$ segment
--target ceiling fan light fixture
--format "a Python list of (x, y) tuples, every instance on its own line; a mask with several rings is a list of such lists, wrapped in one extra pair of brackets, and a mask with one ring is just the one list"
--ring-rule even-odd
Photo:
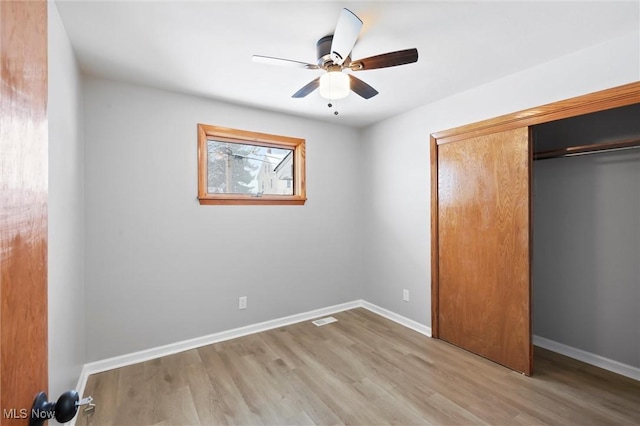
[(331, 100), (336, 100), (344, 98), (348, 95), (351, 89), (350, 86), (350, 80), (348, 75), (340, 71), (331, 71), (324, 74), (320, 77), (319, 88), (320, 94), (323, 98)]
[(316, 42), (317, 60), (317, 65), (293, 60), (257, 55), (252, 56), (254, 61), (300, 68), (327, 71), (323, 75), (312, 80), (292, 95), (292, 98), (303, 98), (318, 89), (322, 97), (331, 101), (345, 98), (352, 91), (364, 99), (370, 99), (378, 94), (377, 90), (350, 73), (344, 75), (343, 70), (354, 72), (364, 70), (393, 67), (418, 62), (418, 52), (416, 48), (402, 50), (385, 53), (353, 61), (351, 55), (363, 25), (362, 20), (345, 7), (342, 11), (336, 27), (334, 33), (323, 37)]

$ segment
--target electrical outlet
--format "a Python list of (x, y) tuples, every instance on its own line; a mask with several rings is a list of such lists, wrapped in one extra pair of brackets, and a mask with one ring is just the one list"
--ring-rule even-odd
[(403, 291), (403, 301), (407, 302), (411, 301), (410, 300), (409, 290), (405, 289)]
[(239, 302), (238, 309), (242, 310), (247, 308), (247, 296), (242, 296), (240, 297), (239, 298)]

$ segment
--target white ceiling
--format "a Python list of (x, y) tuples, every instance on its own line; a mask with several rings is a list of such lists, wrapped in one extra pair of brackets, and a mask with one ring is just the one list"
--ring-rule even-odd
[[(640, 2), (546, 1), (475, 1), (469, 2), (447, 1), (298, 1), (294, 2), (272, 1), (76, 1), (56, 0), (59, 11), (83, 73), (271, 110), (321, 119), (360, 127), (598, 43), (640, 30)], [(354, 74), (381, 92), (367, 101), (352, 93), (336, 105), (341, 115), (336, 117), (316, 91), (302, 100), (290, 96), (322, 72), (254, 63), (250, 56), (257, 54), (316, 63), (315, 42), (323, 36), (333, 32), (342, 7), (348, 7), (365, 22), (352, 54), (353, 59), (414, 47), (419, 51), (418, 63), (392, 68), (363, 71)]]

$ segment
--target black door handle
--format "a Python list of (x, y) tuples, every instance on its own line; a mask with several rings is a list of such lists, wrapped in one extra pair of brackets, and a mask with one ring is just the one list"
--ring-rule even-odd
[(29, 426), (40, 426), (46, 421), (54, 418), (60, 423), (65, 423), (71, 420), (76, 415), (78, 408), (79, 396), (75, 389), (64, 393), (60, 396), (56, 402), (48, 402), (46, 392), (40, 392), (37, 394), (32, 407)]

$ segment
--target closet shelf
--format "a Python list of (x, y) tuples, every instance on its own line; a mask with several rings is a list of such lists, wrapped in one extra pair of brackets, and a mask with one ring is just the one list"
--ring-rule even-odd
[(587, 145), (568, 147), (562, 149), (538, 152), (533, 154), (533, 160), (539, 160), (587, 154), (612, 150), (618, 150), (636, 148), (640, 147), (640, 138), (633, 138), (621, 140)]

